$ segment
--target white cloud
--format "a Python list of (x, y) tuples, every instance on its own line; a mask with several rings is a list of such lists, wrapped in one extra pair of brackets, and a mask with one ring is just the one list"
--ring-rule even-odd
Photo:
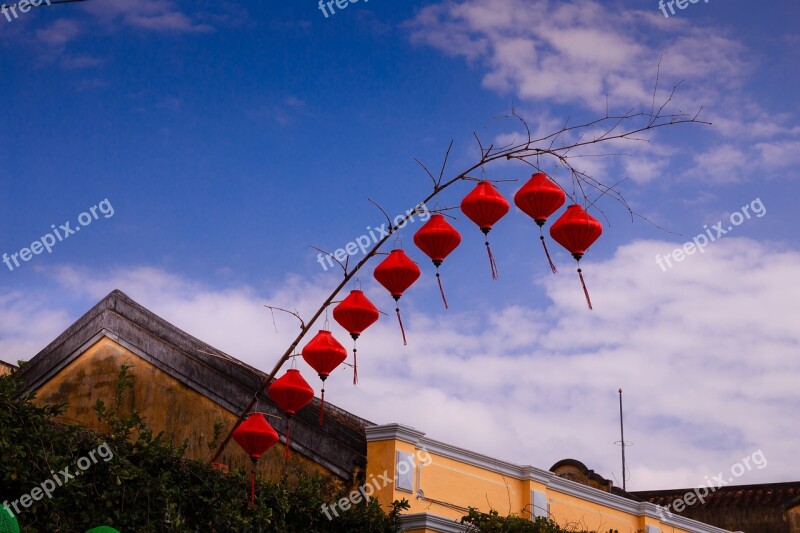
[[(640, 241), (620, 247), (610, 260), (582, 264), (596, 311), (588, 312), (577, 276), (572, 267), (542, 281), (550, 299), (542, 308), (497, 305), (492, 308), (457, 310), (437, 315), (415, 308), (412, 289), (403, 304), (409, 344), (403, 348), (394, 316), (383, 318), (359, 339), (359, 387), (353, 387), (351, 369), (343, 368), (330, 377), (326, 390), (332, 402), (376, 423), (403, 422), (439, 439), (504, 459), (545, 468), (564, 457), (576, 457), (607, 477), (619, 476), (618, 453), (617, 387), (625, 388), (626, 438), (635, 444), (628, 452), (632, 489), (651, 489), (696, 485), (760, 448), (769, 460), (769, 467), (747, 473), (739, 483), (786, 481), (800, 476), (794, 450), (800, 431), (790, 420), (800, 404), (800, 360), (797, 356), (800, 288), (790, 280), (800, 267), (800, 254), (743, 238), (726, 237), (664, 272), (655, 264), (655, 254), (666, 254), (680, 244), (661, 241)], [(216, 290), (153, 268), (124, 269), (109, 275), (66, 268), (50, 273), (66, 291), (93, 303), (116, 287), (187, 332), (267, 372), (298, 330), (293, 318), (276, 314), (277, 335), (265, 303), (298, 309), (305, 317), (324, 298), (329, 279), (325, 276), (309, 281), (291, 276), (262, 296), (250, 286)], [(23, 300), (12, 295), (0, 301), (2, 353), (29, 357), (75, 320), (41, 293)], [(364, 289), (378, 303), (384, 293), (371, 282)], [(351, 342), (334, 322), (332, 328), (347, 347)], [(318, 389), (317, 379), (306, 369), (307, 380)]]
[[(525, 99), (578, 104), (596, 111), (604, 109), (606, 94), (620, 104), (646, 105), (651, 103), (657, 63), (663, 54), (662, 74), (676, 81), (687, 77), (700, 86), (696, 90), (710, 99), (725, 86), (739, 86), (749, 70), (744, 47), (717, 29), (696, 27), (679, 23), (667, 27), (650, 12), (632, 10), (620, 11), (617, 7), (597, 2), (550, 2), (546, 0), (466, 0), (458, 2), (448, 1), (423, 8), (408, 25), (412, 42), (432, 46), (450, 55), (463, 57), (485, 68), (484, 86), (503, 92), (512, 92)], [(662, 89), (672, 87), (668, 82)]]
[(36, 36), (38, 40), (47, 45), (59, 47), (76, 38), (81, 32), (79, 24), (75, 21), (64, 19), (56, 21), (48, 27), (40, 29), (36, 31)]
[(126, 25), (142, 29), (155, 31), (190, 32), (203, 32), (212, 31), (212, 27), (206, 24), (196, 22), (191, 15), (186, 14), (177, 8), (174, 3), (168, 0), (141, 0), (133, 3), (127, 0), (106, 0), (102, 2), (89, 2), (85, 7), (86, 11), (109, 23), (116, 21), (121, 21)]
[[(423, 8), (406, 26), (412, 43), (429, 46), (451, 56), (462, 57), (479, 72), (485, 87), (503, 95), (512, 95), (528, 103), (570, 105), (595, 114), (620, 108), (649, 111), (653, 103), (653, 89), (660, 60), (659, 90), (655, 98), (656, 108), (667, 99), (674, 84), (683, 81), (664, 113), (694, 113), (703, 108), (700, 119), (714, 123), (705, 133), (702, 145), (685, 144), (679, 155), (696, 161), (698, 167), (689, 173), (682, 167), (669, 175), (716, 183), (750, 180), (751, 176), (742, 174), (746, 157), (755, 156), (763, 163), (761, 168), (783, 178), (777, 171), (796, 163), (799, 129), (795, 113), (771, 112), (747, 92), (762, 59), (749, 50), (734, 32), (720, 26), (703, 26), (674, 16), (666, 20), (656, 8), (646, 11), (621, 8), (618, 3), (534, 0), (448, 0)], [(650, 146), (632, 148), (638, 156), (621, 168), (640, 184), (654, 181), (670, 160), (656, 160), (666, 154), (649, 152)], [(581, 169), (599, 177), (611, 170), (601, 161), (581, 161)], [(715, 134), (723, 137), (720, 145), (709, 144)], [(753, 140), (761, 141), (753, 154)]]

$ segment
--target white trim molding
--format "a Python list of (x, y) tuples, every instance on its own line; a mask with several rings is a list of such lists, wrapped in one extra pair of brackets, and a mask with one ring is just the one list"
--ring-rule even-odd
[(527, 465), (518, 465), (497, 459), (425, 437), (425, 433), (404, 425), (395, 423), (365, 428), (367, 443), (388, 440), (396, 440), (409, 443), (426, 450), (432, 454), (520, 480), (531, 480), (545, 485), (547, 489), (637, 516), (642, 516), (658, 519), (663, 524), (681, 528), (692, 533), (728, 533), (726, 530), (677, 515), (661, 518), (656, 505), (648, 502), (640, 502), (559, 477), (552, 472)]
[(464, 533), (467, 527), (453, 520), (429, 513), (416, 513), (414, 514), (404, 515), (400, 517), (401, 526), (404, 531), (422, 529), (438, 533)]

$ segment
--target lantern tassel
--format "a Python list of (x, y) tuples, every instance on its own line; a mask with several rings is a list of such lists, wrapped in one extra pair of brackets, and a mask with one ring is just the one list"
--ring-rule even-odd
[(255, 501), (255, 487), (256, 465), (256, 459), (252, 459), (251, 478), (251, 490), (250, 507), (253, 508)]
[(396, 307), (396, 312), (398, 319), (403, 339), (404, 346), (406, 346), (407, 342), (403, 324), (401, 316), (399, 307)]
[(447, 301), (444, 293), (443, 288), (438, 270), (438, 266), (437, 269), (436, 276), (440, 291), (445, 308), (445, 309), (449, 309)]
[(555, 274), (557, 273), (557, 269), (555, 265), (552, 260), (546, 245), (544, 236), (541, 233), (541, 226), (540, 229), (540, 238), (550, 267), (553, 273)]
[(487, 238), (485, 243), (490, 263), (491, 270), (492, 274), (492, 280), (498, 280), (498, 274), (496, 264), (491, 250), (490, 245)]
[(592, 304), (590, 298), (588, 290), (583, 277), (582, 275), (582, 271), (579, 267), (578, 269), (579, 277), (582, 284), (587, 303), (590, 310), (593, 310)]
[(353, 370), (354, 368), (353, 377), (353, 385), (357, 385), (358, 383), (357, 359), (357, 350), (355, 346), (355, 341), (354, 343), (353, 353), (354, 355), (354, 361)]
[(324, 412), (325, 394), (325, 390), (326, 389), (322, 388), (321, 393), (320, 417), (320, 424), (321, 428), (323, 426), (324, 418)]

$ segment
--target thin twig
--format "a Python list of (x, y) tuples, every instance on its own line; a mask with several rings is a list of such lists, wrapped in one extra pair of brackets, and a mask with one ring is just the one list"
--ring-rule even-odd
[(302, 318), (296, 310), (292, 311), (283, 308), (267, 305), (263, 306), (273, 311), (275, 310), (283, 312), (291, 315), (295, 317), (299, 320), (301, 325), (301, 329), (305, 329), (306, 327), (305, 323)]
[[(383, 213), (387, 220), (390, 235), (393, 230), (392, 227), (392, 221), (388, 214), (387, 213), (378, 203), (374, 201), (370, 198), (368, 198), (368, 201), (372, 203), (374, 205)], [(431, 174), (431, 178), (433, 179), (433, 177)]]

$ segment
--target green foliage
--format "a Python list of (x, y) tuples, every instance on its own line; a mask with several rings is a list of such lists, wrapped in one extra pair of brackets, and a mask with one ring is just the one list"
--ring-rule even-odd
[[(77, 474), (79, 458), (86, 461), (92, 452), (97, 460), (100, 447), (104, 445), (114, 453), (104, 455), (77, 475), (26, 508), (18, 503), (21, 532), (82, 532), (104, 524), (123, 532), (246, 532), (395, 533), (400, 511), (407, 509), (407, 502), (396, 502), (387, 513), (374, 499), (355, 506), (329, 521), (320, 509), (324, 503), (330, 504), (347, 495), (352, 488), (343, 487), (334, 479), (288, 467), (282, 480), (258, 483), (256, 505), (249, 508), (249, 474), (243, 470), (225, 474), (212, 470), (209, 465), (184, 459), (185, 443), (179, 446), (163, 434), (155, 435), (135, 410), (125, 408), (126, 394), (135, 380), (129, 365), (122, 364), (112, 407), (98, 401), (95, 406), (96, 414), (108, 429), (107, 434), (97, 434), (80, 426), (64, 424), (56, 421), (64, 406), (37, 406), (30, 398), (15, 399), (19, 385), (14, 376), (0, 376), (0, 502), (19, 500), (47, 480), (62, 479), (61, 471)], [(214, 434), (218, 436), (223, 426), (215, 425)]]
[[(497, 511), (492, 510), (488, 513), (483, 513), (474, 508), (470, 508), (469, 513), (461, 518), (461, 523), (468, 526), (466, 531), (470, 533), (569, 533), (586, 532), (585, 528), (574, 526), (562, 527), (550, 518), (538, 517), (533, 521), (528, 518), (513, 515), (504, 517), (500, 516)], [(618, 533), (617, 530), (608, 530), (608, 533)], [(598, 533), (594, 531), (589, 533)]]

